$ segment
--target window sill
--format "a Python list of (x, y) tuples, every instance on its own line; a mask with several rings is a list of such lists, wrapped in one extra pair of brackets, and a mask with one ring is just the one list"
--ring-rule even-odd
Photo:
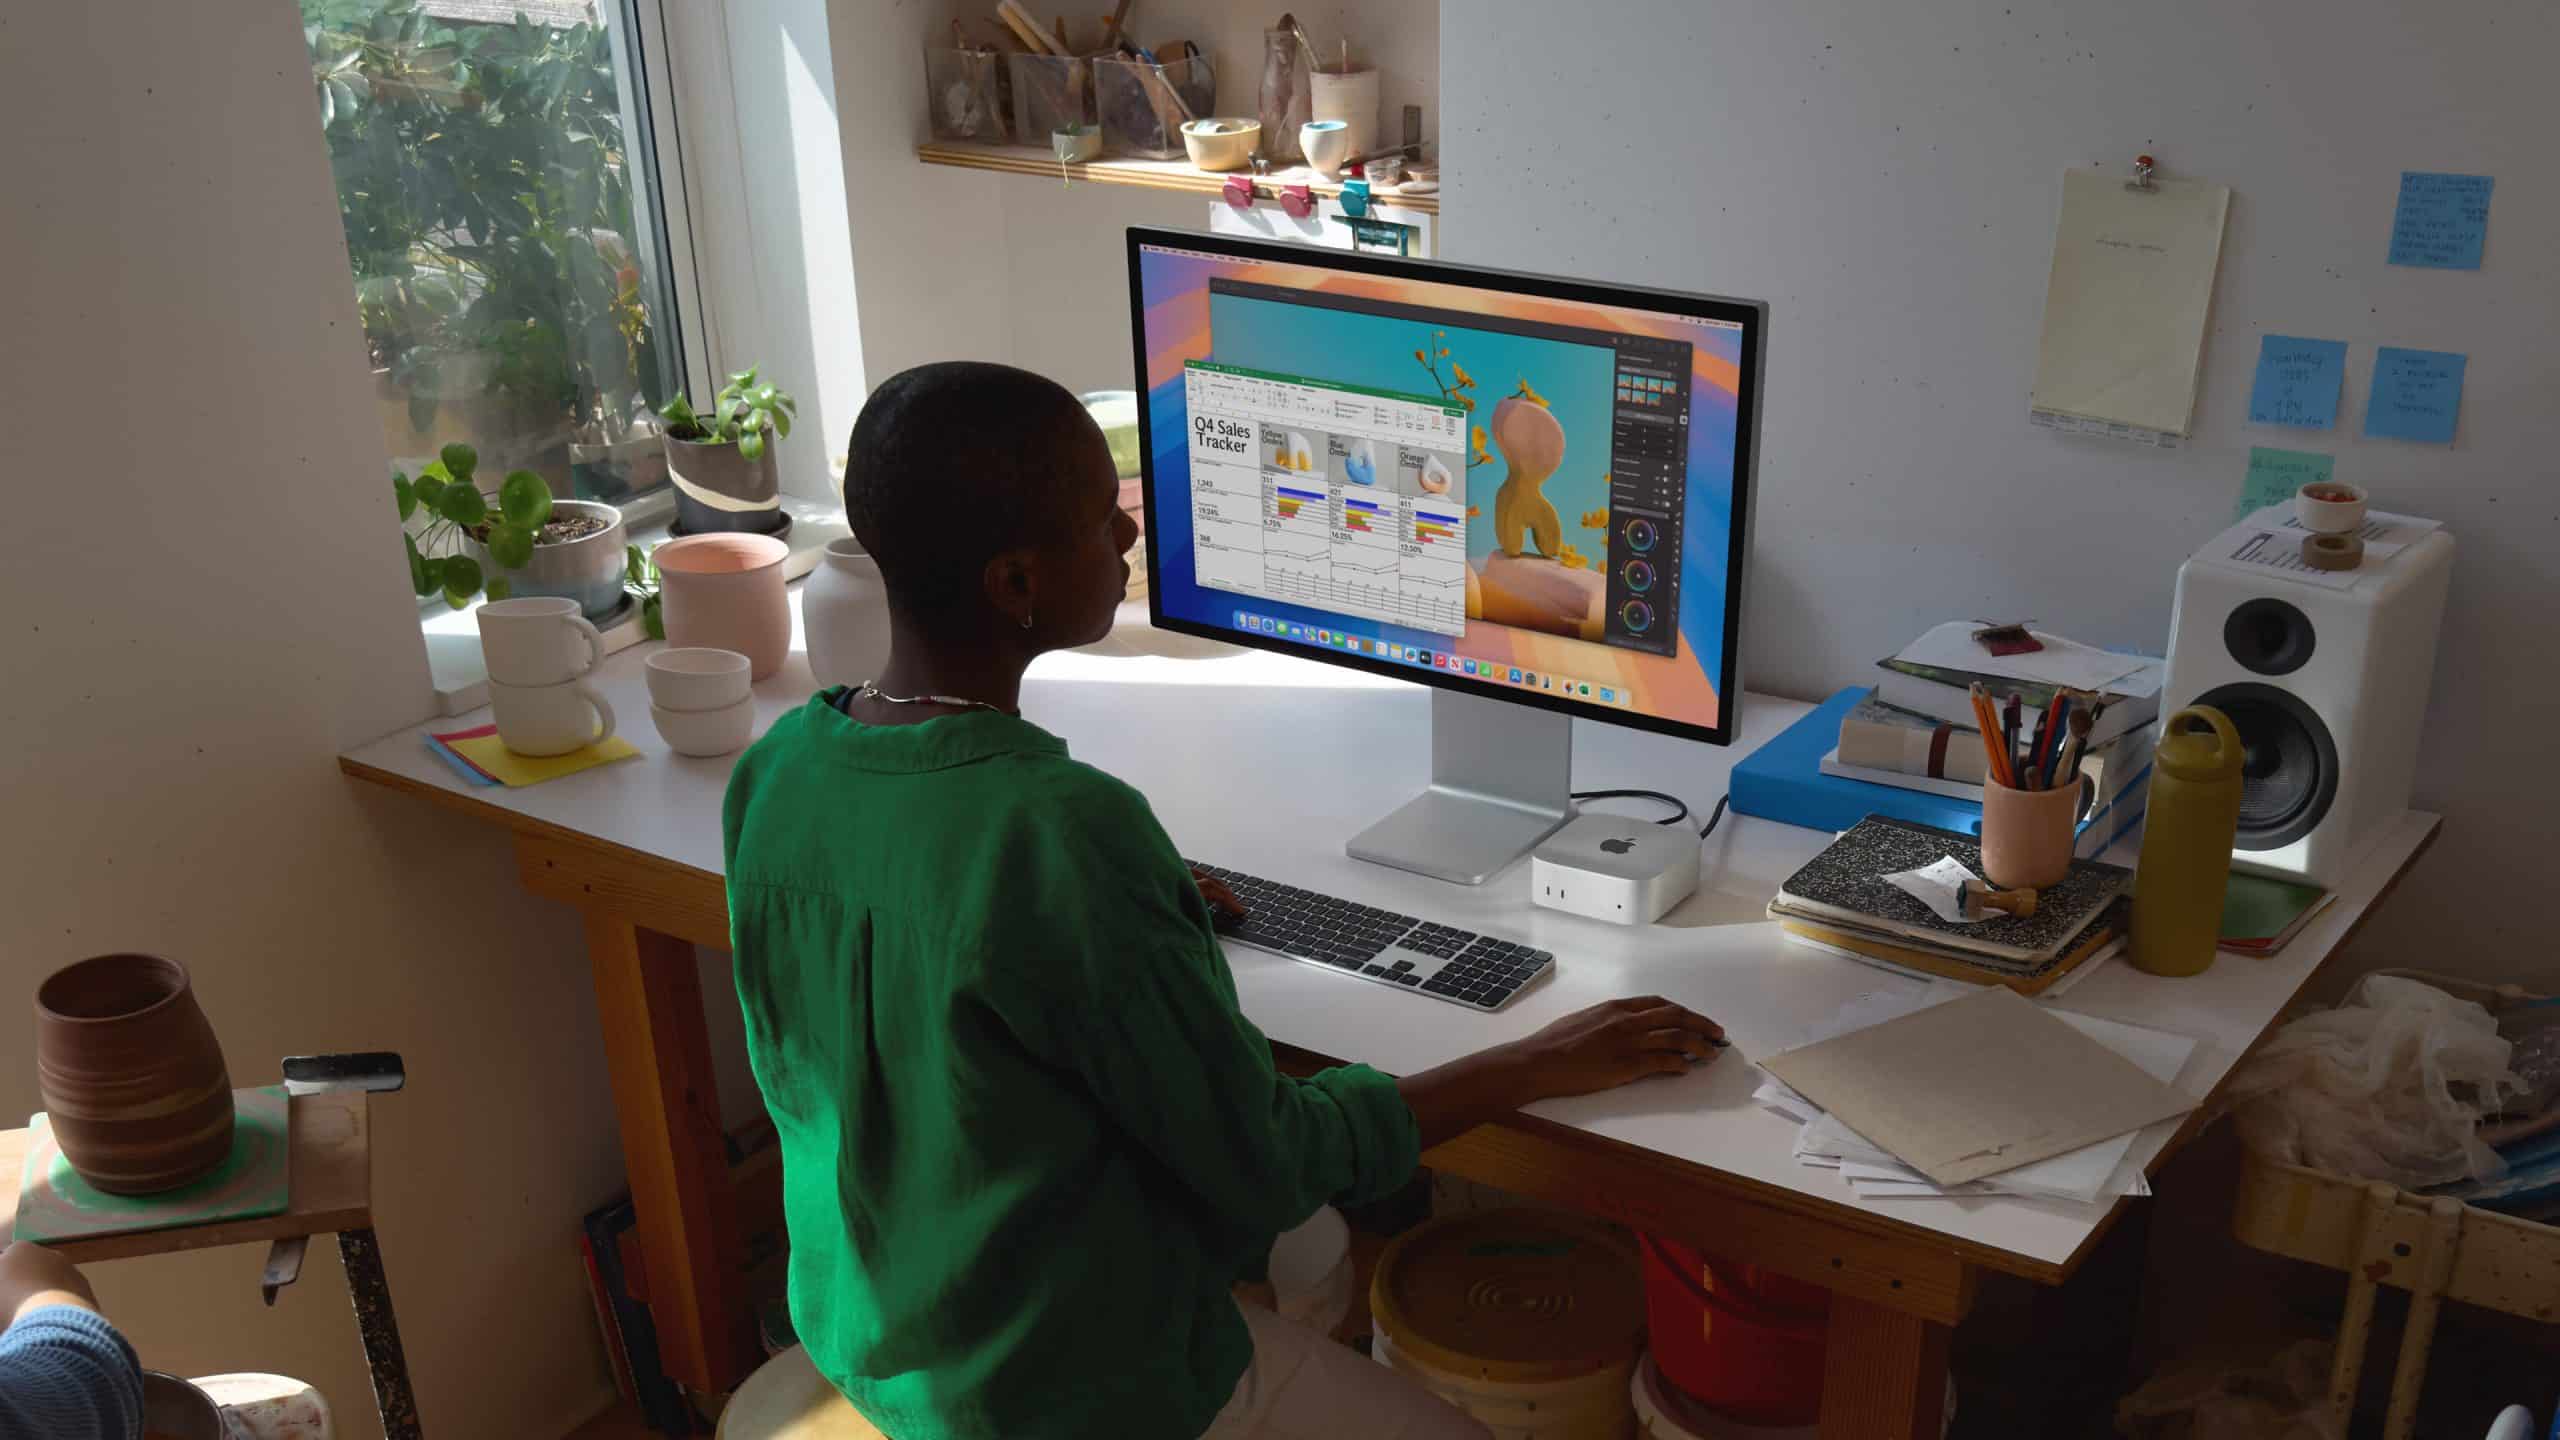
[[(482, 708), (488, 703), (487, 678), (474, 613), (479, 602), (459, 612), (439, 603), (422, 610), (421, 623), (440, 717), (455, 717)], [(786, 580), (797, 581), (816, 567), (823, 546), (850, 533), (835, 501), (786, 496), (783, 503), (794, 519), (788, 539), (793, 551), (784, 566)], [(626, 604), (615, 623), (600, 627), (608, 654), (645, 641), (636, 604)], [(631, 540), (648, 550), (666, 539), (670, 520), (660, 517), (632, 530)]]

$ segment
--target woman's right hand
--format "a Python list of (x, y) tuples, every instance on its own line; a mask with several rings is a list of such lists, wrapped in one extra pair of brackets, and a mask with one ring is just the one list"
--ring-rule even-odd
[(1586, 1094), (1615, 1087), (1649, 1075), (1684, 1073), (1695, 1062), (1710, 1061), (1724, 1045), (1724, 1031), (1715, 1021), (1657, 995), (1610, 1000), (1565, 1016), (1509, 1047), (1530, 1100)]

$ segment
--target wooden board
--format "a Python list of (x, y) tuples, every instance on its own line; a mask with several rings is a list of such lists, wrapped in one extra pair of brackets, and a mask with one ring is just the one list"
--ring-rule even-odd
[(289, 1110), (283, 1085), (235, 1090), (233, 1138), (230, 1152), (211, 1174), (164, 1194), (138, 1197), (102, 1193), (74, 1170), (55, 1139), (47, 1115), (35, 1116), (21, 1174), (15, 1232), (18, 1238), (54, 1246), (73, 1240), (257, 1219), (282, 1214), (289, 1204)]
[[(2384, 1256), (2368, 1263), (2358, 1254), (2368, 1183), (2253, 1157), (2245, 1168), (2234, 1211), (2234, 1235), (2258, 1249), (2340, 1270), (2363, 1265), (2375, 1283), (2409, 1290), (2416, 1283), (2427, 1247), (2429, 1199), (2402, 1191), (2383, 1227)], [(2545, 1322), (2560, 1321), (2560, 1228), (2478, 1208), (2464, 1207), (2446, 1297)]]
[[(1055, 182), (1065, 175), (1075, 181), (1192, 193), (1213, 198), (1221, 195), (1229, 175), (1202, 171), (1184, 161), (1106, 159), (1063, 167), (1051, 151), (1032, 147), (927, 144), (917, 147), (917, 159), (928, 164), (1043, 177)], [(1325, 180), (1301, 166), (1264, 176), (1249, 175), (1265, 199), (1276, 198), (1279, 185), (1305, 184), (1319, 197), (1339, 197), (1341, 184)], [(1439, 213), (1439, 193), (1408, 196), (1382, 187), (1372, 195), (1377, 202), (1432, 215)]]
[[(79, 1264), (366, 1228), (372, 1223), (369, 1205), (370, 1167), (368, 1098), (363, 1092), (337, 1092), (291, 1098), (291, 1191), (287, 1209), (279, 1215), (185, 1228), (70, 1241), (52, 1248)], [(0, 1132), (0, 1174), (18, 1173), (33, 1135), (28, 1129)], [(0, 1187), (0, 1233), (14, 1234), (17, 1197), (14, 1188)]]

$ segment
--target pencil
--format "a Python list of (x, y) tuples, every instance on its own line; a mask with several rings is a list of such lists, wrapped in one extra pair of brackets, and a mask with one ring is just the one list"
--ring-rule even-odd
[(1970, 686), (1970, 696), (1977, 719), (1977, 726), (1986, 750), (1987, 776), (2006, 788), (2015, 788), (2014, 777), (2000, 748), (2001, 727), (1986, 689), (1979, 681)]
[(2019, 695), (2013, 692), (2007, 696), (2003, 713), (2002, 744), (2004, 759), (2013, 777), (2020, 777), (2013, 782), (2013, 788), (2027, 788), (2023, 769), (2018, 760), (2017, 741), (2022, 717), (2023, 703)]

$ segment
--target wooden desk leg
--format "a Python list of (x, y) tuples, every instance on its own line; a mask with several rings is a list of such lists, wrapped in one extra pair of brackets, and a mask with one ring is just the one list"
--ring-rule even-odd
[(386, 1440), (420, 1440), (421, 1434), (412, 1387), (375, 1231), (369, 1228), (340, 1232), (338, 1242), (376, 1400), (378, 1415)]
[(1830, 1303), (1820, 1434), (1827, 1440), (1937, 1440), (1942, 1432), (1950, 1327), (1835, 1292)]
[(691, 944), (611, 916), (588, 912), (585, 928), (648, 1286), (648, 1306), (657, 1329), (663, 1365), (672, 1379), (701, 1393), (733, 1390), (748, 1370), (754, 1332), (738, 1291), (739, 1244), (695, 952)]

